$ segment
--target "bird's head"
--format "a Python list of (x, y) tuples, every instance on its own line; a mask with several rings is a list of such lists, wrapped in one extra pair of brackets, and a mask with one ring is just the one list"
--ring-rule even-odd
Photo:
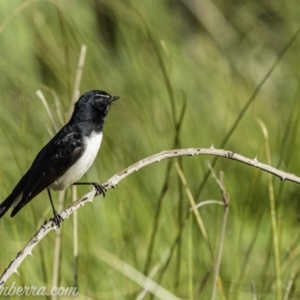
[(71, 119), (75, 122), (88, 122), (90, 121), (94, 123), (103, 122), (109, 110), (111, 103), (120, 98), (117, 96), (112, 96), (104, 91), (98, 90), (93, 90), (83, 94), (75, 104), (74, 112)]

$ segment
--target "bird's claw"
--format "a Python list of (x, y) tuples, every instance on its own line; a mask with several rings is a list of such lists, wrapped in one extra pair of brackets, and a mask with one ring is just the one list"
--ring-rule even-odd
[(98, 194), (96, 195), (103, 194), (103, 197), (105, 197), (105, 193), (107, 190), (100, 184), (95, 182), (93, 183), (92, 184), (95, 189), (96, 189), (97, 193)]
[(53, 219), (52, 219), (59, 229), (60, 225), (60, 223), (65, 220), (61, 217), (60, 213), (59, 215), (56, 211), (54, 211), (54, 215)]

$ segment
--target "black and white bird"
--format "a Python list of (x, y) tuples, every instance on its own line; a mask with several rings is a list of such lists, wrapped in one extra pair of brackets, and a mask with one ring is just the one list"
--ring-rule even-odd
[(100, 184), (93, 182), (77, 182), (90, 168), (96, 157), (101, 144), (105, 119), (110, 107), (111, 103), (120, 98), (117, 96), (112, 96), (101, 90), (94, 90), (84, 93), (75, 104), (75, 108), (70, 120), (41, 150), (37, 155), (28, 171), (20, 180), (11, 193), (0, 205), (0, 219), (12, 205), (13, 209), (11, 214), (11, 218), (29, 202), (46, 188), (48, 193), (54, 215), (54, 220), (58, 228), (62, 219), (55, 209), (52, 200), (50, 189), (57, 190), (62, 190), (71, 185), (80, 184), (87, 184), (92, 185), (97, 189), (98, 193), (105, 195), (105, 190)]

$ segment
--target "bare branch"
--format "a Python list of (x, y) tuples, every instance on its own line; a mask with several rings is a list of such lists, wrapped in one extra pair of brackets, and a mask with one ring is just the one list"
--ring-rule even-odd
[[(188, 149), (179, 149), (164, 151), (141, 160), (108, 179), (103, 185), (107, 190), (116, 187), (119, 183), (122, 180), (126, 177), (142, 168), (155, 162), (159, 162), (162, 160), (182, 156), (209, 155), (220, 156), (246, 164), (250, 166), (258, 168), (273, 175), (278, 177), (282, 180), (289, 181), (300, 184), (300, 178), (294, 175), (277, 169), (265, 164), (258, 162), (256, 158), (252, 159), (245, 157), (234, 152), (221, 149), (205, 148), (190, 148)], [(32, 253), (32, 251), (37, 244), (52, 230), (57, 229), (54, 221), (52, 219), (45, 222), (38, 231), (21, 251), (17, 255), (14, 259), (4, 271), (0, 277), (0, 288), (13, 273), (17, 272), (17, 269), (25, 258)], [(62, 218), (66, 219), (77, 210), (85, 204), (92, 201), (97, 195), (97, 191), (93, 188), (92, 190), (74, 202), (68, 207), (60, 213)]]

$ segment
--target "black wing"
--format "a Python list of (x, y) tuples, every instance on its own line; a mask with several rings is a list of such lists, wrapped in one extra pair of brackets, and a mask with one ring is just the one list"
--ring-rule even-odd
[[(39, 152), (30, 169), (20, 181), (21, 182), (26, 180), (26, 185), (24, 185), (22, 198), (12, 211), (11, 216), (13, 216), (23, 207), (42, 191), (61, 177), (80, 157), (84, 149), (83, 138), (81, 134), (77, 132), (65, 132), (64, 128)], [(25, 176), (27, 178), (22, 180)]]

